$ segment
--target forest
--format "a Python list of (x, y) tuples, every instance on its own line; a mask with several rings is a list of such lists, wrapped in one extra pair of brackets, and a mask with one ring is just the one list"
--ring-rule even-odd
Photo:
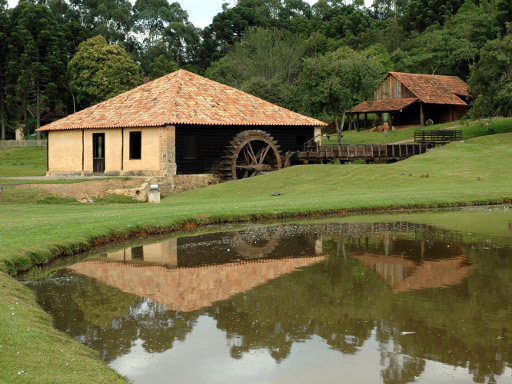
[(332, 122), (358, 102), (371, 98), (375, 87), (387, 72), (392, 71), (458, 76), (469, 84), (471, 96), (470, 117), (506, 116), (512, 113), (512, 0), (375, 0), (369, 8), (360, 0), (318, 0), (313, 6), (302, 0), (239, 0), (233, 5), (225, 3), (209, 25), (202, 29), (195, 27), (178, 1), (171, 3), (166, 0), (136, 0), (133, 4), (127, 0), (21, 0), (15, 8), (8, 8), (6, 0), (0, 0), (0, 104), (1, 140), (13, 139), (17, 128), (29, 137), (41, 123), (42, 116), (60, 113), (69, 114), (100, 102), (146, 82), (182, 68), (245, 91), (297, 112)]

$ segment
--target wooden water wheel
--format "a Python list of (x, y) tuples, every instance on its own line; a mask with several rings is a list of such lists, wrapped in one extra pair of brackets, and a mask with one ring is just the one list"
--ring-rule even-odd
[(254, 176), (282, 168), (282, 162), (278, 144), (267, 132), (260, 130), (248, 130), (239, 133), (232, 139), (226, 148), (223, 155), (220, 169), (223, 180), (234, 180)]

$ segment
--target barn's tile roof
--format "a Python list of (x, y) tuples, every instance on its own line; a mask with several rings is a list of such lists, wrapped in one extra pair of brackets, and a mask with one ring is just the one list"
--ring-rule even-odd
[(467, 84), (458, 77), (454, 76), (429, 75), (421, 74), (415, 74), (396, 72), (390, 72), (387, 76), (393, 76), (398, 80), (406, 87), (417, 97), (424, 103), (433, 104), (466, 105), (468, 104), (458, 96), (465, 97), (469, 96)]
[(357, 105), (350, 110), (351, 113), (357, 113), (380, 112), (390, 112), (397, 111), (410, 105), (418, 101), (418, 98), (405, 98), (403, 99), (375, 100), (372, 102), (363, 101), (363, 102)]
[(180, 124), (220, 125), (274, 125), (297, 126), (322, 126), (327, 125), (318, 120), (298, 114), (231, 87), (221, 84), (184, 70), (180, 70), (150, 82), (60, 120), (44, 126), (40, 130), (54, 130), (96, 128), (140, 127), (150, 127)]

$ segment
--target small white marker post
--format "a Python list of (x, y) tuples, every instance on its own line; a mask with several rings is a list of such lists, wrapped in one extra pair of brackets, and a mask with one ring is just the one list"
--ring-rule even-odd
[(148, 202), (151, 203), (160, 203), (160, 193), (159, 186), (157, 185), (150, 185), (150, 188), (148, 196)]

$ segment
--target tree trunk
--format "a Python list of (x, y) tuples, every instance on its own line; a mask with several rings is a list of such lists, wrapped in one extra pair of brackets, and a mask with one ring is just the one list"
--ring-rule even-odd
[(24, 129), (23, 127), (25, 137), (28, 138), (29, 133), (28, 130), (28, 109), (27, 111), (28, 105), (28, 95), (26, 94), (24, 95), (23, 108), (23, 115)]
[[(40, 86), (39, 81), (37, 81), (36, 90), (36, 130), (40, 128), (40, 117), (41, 113), (40, 96)], [(37, 135), (37, 140), (41, 140), (41, 133), (40, 131), (36, 131)]]
[(6, 132), (5, 111), (5, 104), (4, 89), (3, 74), (0, 67), (0, 114), (1, 134), (0, 139), (2, 140), (6, 140)]
[(4, 94), (0, 94), (0, 110), (1, 130), (1, 140), (6, 140), (6, 132), (5, 113), (5, 105), (3, 95)]
[[(338, 145), (341, 145), (342, 133), (344, 127), (346, 114), (344, 109), (342, 114), (342, 118), (340, 126), (336, 125), (337, 133), (337, 141)], [(337, 122), (337, 114), (335, 118), (336, 124)]]

